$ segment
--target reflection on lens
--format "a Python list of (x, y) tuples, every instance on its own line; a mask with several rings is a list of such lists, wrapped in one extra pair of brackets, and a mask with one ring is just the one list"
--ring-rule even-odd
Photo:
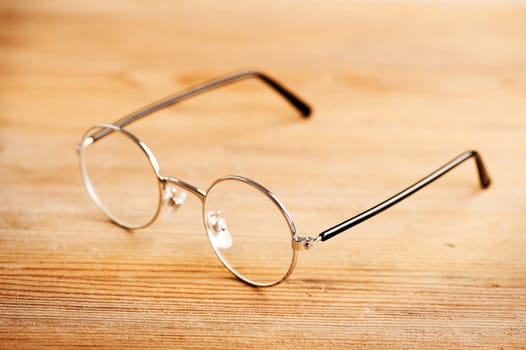
[[(107, 216), (118, 224), (128, 228), (138, 228), (148, 224), (156, 215), (159, 207), (160, 189), (158, 181), (149, 159), (138, 144), (124, 132), (115, 131), (91, 143), (85, 141), (80, 151), (81, 165), (85, 184), (90, 195), (97, 205)], [(87, 134), (92, 135), (102, 129), (98, 128)]]
[(216, 253), (227, 267), (238, 277), (250, 283), (260, 285), (270, 285), (281, 281), (288, 273), (293, 263), (293, 251), (291, 245), (291, 226), (278, 206), (269, 195), (246, 179), (239, 177), (227, 177), (217, 182), (208, 190), (203, 214), (209, 239)]

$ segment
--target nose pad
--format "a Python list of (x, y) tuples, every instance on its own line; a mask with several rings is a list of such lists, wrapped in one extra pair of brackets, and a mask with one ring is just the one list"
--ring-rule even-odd
[(232, 247), (233, 241), (226, 222), (225, 219), (220, 216), (221, 211), (217, 211), (213, 212), (207, 212), (207, 225), (209, 228), (209, 230), (212, 234), (209, 235), (212, 245), (216, 248), (223, 249), (227, 249)]
[(171, 220), (175, 214), (177, 210), (184, 202), (187, 197), (187, 193), (181, 189), (171, 186), (167, 185), (164, 191), (163, 197), (163, 201), (166, 205), (165, 204), (164, 219), (167, 220)]

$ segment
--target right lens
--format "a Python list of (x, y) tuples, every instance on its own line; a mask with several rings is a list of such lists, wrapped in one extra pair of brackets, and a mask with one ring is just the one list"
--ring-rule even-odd
[(295, 263), (295, 253), (292, 248), (291, 241), (294, 228), (285, 210), (272, 194), (256, 183), (246, 178), (235, 176), (228, 176), (216, 181), (207, 192), (203, 210), (205, 225), (209, 239), (215, 252), (226, 267), (237, 277), (250, 284), (257, 286), (268, 286), (279, 283), (292, 271)]
[[(112, 128), (97, 127), (89, 130), (80, 146), (80, 153), (81, 169), (85, 185), (90, 195), (96, 204), (110, 219), (118, 224), (127, 228), (140, 228), (150, 223), (157, 215), (160, 204), (161, 189), (158, 179), (151, 162), (138, 140), (126, 132), (113, 126)], [(94, 141), (91, 136), (104, 134), (106, 134)]]

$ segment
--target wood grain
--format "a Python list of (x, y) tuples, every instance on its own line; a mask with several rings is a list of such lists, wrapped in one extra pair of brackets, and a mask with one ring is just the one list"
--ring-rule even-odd
[[(525, 171), (526, 129), (526, 7), (519, 3), (441, 3), (265, 2), (55, 1), (2, 1), (0, 8), (0, 348), (153, 348), (458, 348), (509, 349), (526, 347), (526, 176)], [(201, 226), (199, 202), (190, 200), (171, 222), (160, 220), (145, 230), (127, 232), (109, 223), (91, 203), (83, 187), (74, 146), (89, 125), (111, 121), (155, 99), (210, 78), (244, 67), (259, 67), (283, 81), (311, 103), (315, 111), (312, 120), (301, 121), (287, 105), (257, 82), (244, 82), (182, 104), (129, 127), (155, 150), (164, 171), (205, 188), (214, 178), (231, 173), (243, 175), (265, 184), (285, 202), (302, 234), (314, 234), (388, 197), (463, 151), (473, 148), (482, 152), (494, 182), (489, 191), (479, 191), (474, 166), (468, 163), (417, 195), (364, 224), (303, 254), (289, 282), (269, 289), (254, 289), (235, 280), (214, 256)]]

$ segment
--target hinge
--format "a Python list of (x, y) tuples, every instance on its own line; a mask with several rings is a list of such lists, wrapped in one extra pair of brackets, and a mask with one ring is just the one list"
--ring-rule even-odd
[(292, 245), (294, 250), (307, 250), (313, 247), (317, 242), (321, 240), (321, 236), (315, 237), (317, 238), (309, 237), (302, 237), (295, 235), (294, 234), (292, 241)]

